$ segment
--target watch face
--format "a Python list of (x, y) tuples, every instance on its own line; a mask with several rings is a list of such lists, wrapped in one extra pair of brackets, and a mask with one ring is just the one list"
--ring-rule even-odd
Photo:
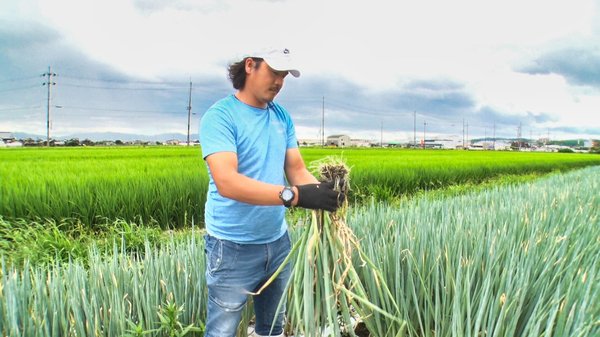
[(292, 191), (288, 189), (284, 189), (281, 194), (283, 200), (286, 201), (290, 201), (292, 200), (294, 196)]

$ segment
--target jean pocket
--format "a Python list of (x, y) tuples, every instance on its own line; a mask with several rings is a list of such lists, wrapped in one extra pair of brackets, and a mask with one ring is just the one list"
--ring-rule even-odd
[(205, 239), (206, 239), (206, 247), (207, 267), (208, 271), (211, 275), (218, 271), (222, 263), (223, 257), (223, 245), (222, 240), (207, 235)]

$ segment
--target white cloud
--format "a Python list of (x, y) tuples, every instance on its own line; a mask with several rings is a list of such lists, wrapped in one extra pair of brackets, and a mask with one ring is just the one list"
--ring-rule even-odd
[[(508, 115), (548, 114), (557, 118), (557, 124), (586, 125), (586, 116), (597, 111), (600, 104), (598, 90), (581, 94), (557, 74), (534, 75), (515, 72), (517, 66), (530, 62), (549, 50), (596, 39), (600, 33), (597, 2), (593, 0), (558, 1), (548, 0), (485, 2), (474, 0), (440, 1), (436, 0), (412, 1), (303, 0), (271, 1), (215, 0), (206, 1), (69, 0), (7, 0), (0, 4), (3, 19), (41, 22), (60, 33), (66, 44), (91, 59), (138, 78), (184, 77), (194, 74), (223, 77), (227, 62), (246, 51), (266, 46), (282, 45), (291, 49), (304, 65), (299, 81), (316, 76), (330, 78), (334, 87), (337, 79), (349, 79), (368, 92), (387, 91), (421, 79), (441, 79), (463, 84), (479, 108), (488, 107)], [(316, 132), (308, 129), (301, 132), (308, 134)]]
[(419, 2), (357, 1), (334, 0), (323, 2), (315, 0), (299, 0), (275, 2), (261, 1), (224, 1), (218, 11), (203, 3), (179, 2), (172, 6), (148, 12), (141, 11), (132, 1), (53, 0), (40, 2), (41, 14), (64, 34), (67, 39), (84, 50), (93, 58), (112, 64), (125, 71), (143, 76), (208, 69), (213, 70), (238, 53), (267, 45), (285, 44), (305, 60), (307, 72), (321, 73), (325, 72), (342, 73), (355, 80), (374, 86), (389, 85), (407, 76), (429, 77), (434, 76), (468, 77), (477, 75), (481, 67), (496, 66), (517, 50), (543, 45), (549, 41), (573, 34), (589, 32), (591, 28), (593, 1), (564, 2), (554, 1), (506, 1), (493, 3), (468, 0), (448, 2), (428, 0)]

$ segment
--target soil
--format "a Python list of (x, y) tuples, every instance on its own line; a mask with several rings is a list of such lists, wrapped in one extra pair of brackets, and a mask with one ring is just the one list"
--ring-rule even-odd
[(359, 337), (368, 337), (370, 336), (369, 332), (366, 327), (364, 323), (360, 322), (356, 325), (355, 330), (355, 334)]

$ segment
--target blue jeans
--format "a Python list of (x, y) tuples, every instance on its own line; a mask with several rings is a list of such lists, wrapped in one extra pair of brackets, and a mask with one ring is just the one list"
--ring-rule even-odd
[[(205, 235), (205, 249), (207, 262), (206, 277), (208, 289), (208, 299), (205, 337), (234, 337), (241, 318), (242, 310), (247, 300), (249, 292), (255, 292), (270, 278), (285, 259), (290, 251), (291, 246), (288, 232), (276, 241), (266, 244), (241, 244), (219, 239), (209, 235)], [(260, 335), (269, 336), (278, 305), (283, 296), (287, 282), (290, 276), (291, 271), (289, 263), (275, 280), (260, 294), (252, 297), (256, 319), (255, 332)], [(277, 313), (277, 317), (271, 335), (280, 335), (283, 331), (285, 308), (285, 303)]]

